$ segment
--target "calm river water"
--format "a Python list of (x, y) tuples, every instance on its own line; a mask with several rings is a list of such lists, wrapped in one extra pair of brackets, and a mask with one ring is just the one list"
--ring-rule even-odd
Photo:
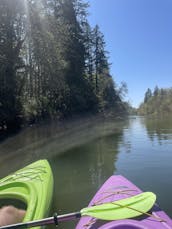
[[(79, 210), (87, 205), (90, 199), (107, 178), (113, 174), (119, 174), (123, 175), (145, 191), (151, 191), (157, 193), (157, 201), (164, 210), (172, 217), (172, 118), (147, 118), (134, 116), (125, 121), (103, 121), (98, 118), (91, 118), (78, 121), (68, 122), (64, 124), (48, 124), (37, 127), (30, 127), (0, 143), (0, 151), (1, 155), (0, 164), (0, 176), (2, 177), (17, 169), (38, 159), (47, 158), (51, 165), (53, 171), (55, 184), (52, 208), (52, 212), (56, 211), (61, 214)], [(64, 229), (74, 228), (75, 222), (66, 222), (62, 224), (57, 228)]]

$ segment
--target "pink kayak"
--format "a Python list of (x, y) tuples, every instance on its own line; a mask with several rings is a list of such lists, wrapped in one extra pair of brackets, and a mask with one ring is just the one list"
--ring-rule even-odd
[[(106, 221), (98, 220), (94, 218), (87, 216), (82, 217), (78, 223), (75, 229), (95, 229), (99, 228), (100, 229), (172, 229), (172, 221), (168, 215), (163, 211), (159, 207), (156, 203), (149, 213), (152, 215), (148, 216), (144, 214), (142, 216), (132, 219), (128, 219), (113, 221)], [(130, 197), (141, 193), (142, 191), (137, 187), (121, 175), (114, 175), (109, 178), (98, 191), (89, 204), (89, 206), (98, 205), (103, 203), (116, 201), (122, 199)]]

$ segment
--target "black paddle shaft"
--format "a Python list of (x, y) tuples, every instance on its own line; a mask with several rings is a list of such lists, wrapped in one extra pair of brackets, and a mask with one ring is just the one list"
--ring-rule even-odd
[(76, 213), (71, 213), (58, 216), (57, 216), (56, 212), (53, 217), (51, 217), (39, 220), (32, 221), (24, 223), (20, 223), (11, 225), (8, 225), (0, 227), (0, 229), (24, 229), (33, 227), (42, 226), (50, 224), (53, 224), (58, 225), (58, 222), (67, 221), (67, 220), (71, 220), (82, 217), (80, 212), (74, 212)]

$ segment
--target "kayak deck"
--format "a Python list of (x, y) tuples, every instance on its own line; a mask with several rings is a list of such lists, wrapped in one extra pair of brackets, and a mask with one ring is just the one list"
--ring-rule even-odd
[[(25, 222), (42, 218), (46, 216), (50, 207), (52, 197), (53, 187), (53, 177), (51, 169), (47, 160), (40, 160), (31, 164), (0, 180), (0, 200), (6, 199), (17, 200), (25, 203), (26, 207), (26, 214), (24, 218), (23, 222)], [(38, 229), (39, 227), (35, 227)]]
[[(110, 221), (112, 222), (99, 220), (91, 217), (82, 217), (76, 227), (76, 229), (98, 229), (96, 228), (103, 229), (158, 229), (168, 229), (172, 228), (172, 221), (165, 212), (160, 209), (158, 205), (155, 204), (153, 208), (150, 213), (152, 214), (152, 216), (148, 216), (144, 214), (142, 216), (132, 219), (119, 220), (115, 221)], [(109, 178), (98, 191), (91, 201), (89, 205), (90, 206), (102, 204), (107, 202), (111, 202), (130, 197), (141, 193), (142, 191), (136, 186), (129, 181), (124, 177), (120, 175), (114, 175)]]

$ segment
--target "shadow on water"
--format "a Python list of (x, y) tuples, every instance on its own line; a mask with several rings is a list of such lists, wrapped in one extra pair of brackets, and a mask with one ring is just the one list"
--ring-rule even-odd
[[(0, 148), (1, 160), (0, 159), (1, 174), (0, 176), (2, 177), (15, 170), (38, 159), (43, 158), (50, 158), (56, 155), (58, 155), (71, 149), (87, 143), (96, 139), (104, 136), (109, 135), (115, 132), (121, 132), (121, 124), (116, 125), (114, 122), (101, 120), (100, 118), (87, 118), (83, 119), (77, 120), (71, 122), (61, 123), (49, 123), (45, 125), (37, 126), (30, 127), (24, 130), (17, 135), (9, 138), (0, 144)], [(7, 167), (7, 162), (9, 166), (11, 163), (12, 166)], [(18, 162), (20, 158), (20, 163)]]

